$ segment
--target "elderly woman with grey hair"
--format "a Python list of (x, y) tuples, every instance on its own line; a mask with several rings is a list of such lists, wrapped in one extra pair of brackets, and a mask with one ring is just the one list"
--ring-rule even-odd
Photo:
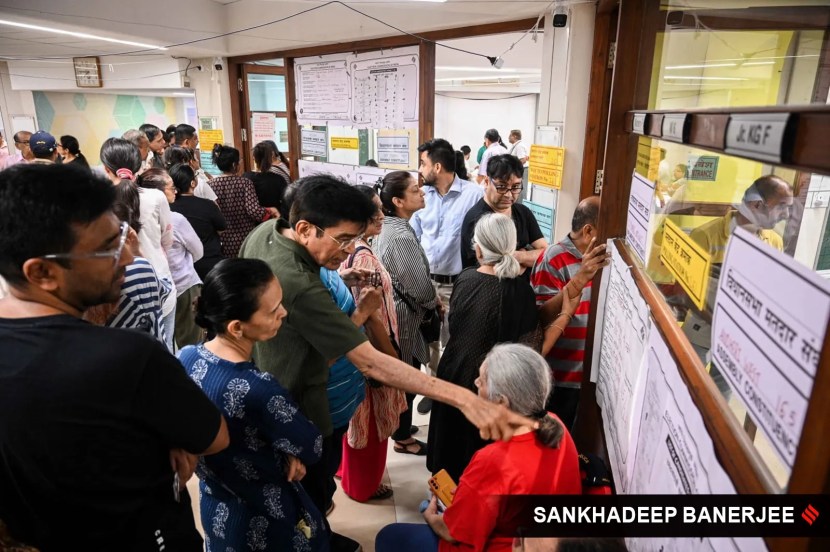
[[(457, 279), (450, 302), (449, 317), (450, 338), (437, 369), (437, 377), (475, 391), (474, 382), (483, 359), (497, 343), (514, 342), (526, 343), (546, 354), (561, 335), (578, 304), (569, 297), (562, 309), (563, 314), (546, 327), (541, 326), (534, 293), (527, 279), (520, 277), (523, 269), (513, 255), (517, 234), (515, 225), (509, 217), (499, 214), (487, 214), (476, 223), (473, 242), (479, 266), (465, 269)], [(487, 444), (480, 436), (478, 431), (457, 408), (441, 403), (435, 403), (431, 416), (428, 440), (427, 467), (433, 474), (445, 468), (454, 480), (458, 479), (476, 452)]]
[(509, 550), (518, 521), (501, 500), (505, 496), (530, 495), (582, 494), (577, 451), (569, 432), (555, 415), (545, 411), (545, 406), (552, 384), (550, 370), (544, 358), (530, 347), (519, 344), (496, 345), (482, 363), (475, 383), (480, 396), (540, 422), (538, 430), (521, 429), (508, 441), (491, 443), (476, 453), (462, 475), (450, 506), (441, 513), (434, 495), (423, 514), (427, 524), (393, 524), (382, 529), (376, 540), (376, 551), (381, 552), (476, 550)]

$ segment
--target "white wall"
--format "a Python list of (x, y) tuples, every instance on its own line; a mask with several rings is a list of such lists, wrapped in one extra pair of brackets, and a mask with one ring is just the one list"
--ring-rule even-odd
[[(218, 117), (219, 128), (223, 130), (225, 143), (240, 148), (242, 144), (233, 144), (233, 136), (232, 117), (230, 99), (230, 92), (228, 81), (227, 60), (223, 59), (223, 71), (213, 70), (213, 58), (194, 59), (188, 74), (191, 84), (191, 88), (195, 91), (197, 112), (200, 117)], [(201, 64), (204, 71), (198, 72), (191, 68)]]
[[(12, 115), (27, 115), (32, 117), (36, 116), (35, 108), (32, 93), (29, 91), (19, 91), (13, 90), (11, 85), (7, 62), (0, 62), (0, 115), (2, 115), (3, 136), (9, 143), (9, 137), (21, 129), (14, 128), (12, 124)], [(9, 149), (14, 153), (14, 145), (12, 144)]]
[(435, 99), (435, 136), (449, 140), (457, 151), (463, 144), (471, 147), (473, 157), (482, 144), (485, 131), (491, 128), (496, 128), (502, 136), (504, 142), (509, 146), (507, 138), (511, 129), (521, 129), (525, 143), (532, 143), (536, 117), (537, 94), (529, 94), (518, 97), (511, 97), (505, 94), (462, 93), (464, 94), (438, 93)]
[(150, 61), (128, 56), (107, 56), (101, 58), (101, 78), (103, 86), (99, 89), (93, 88), (78, 88), (75, 79), (74, 67), (71, 60), (41, 61), (8, 61), (8, 66), (11, 84), (15, 90), (65, 91), (72, 90), (86, 92), (109, 89), (117, 90), (132, 89), (173, 89), (182, 87), (181, 71), (186, 65), (186, 60), (178, 60), (167, 57)]

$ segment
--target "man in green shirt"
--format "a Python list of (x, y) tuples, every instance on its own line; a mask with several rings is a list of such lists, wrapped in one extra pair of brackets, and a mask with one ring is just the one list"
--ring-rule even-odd
[[(243, 245), (240, 257), (263, 259), (272, 268), (283, 289), (283, 304), (289, 313), (279, 333), (269, 341), (256, 343), (254, 355), (258, 366), (273, 375), (288, 389), (303, 411), (319, 428), (324, 437), (323, 456), (319, 466), (310, 466), (303, 484), (317, 505), (324, 513), (330, 504), (334, 488), (332, 467), (326, 468), (327, 458), (343, 445), (333, 438), (326, 391), (330, 362), (344, 355), (367, 377), (411, 393), (421, 394), (459, 408), (471, 422), (479, 428), (484, 439), (508, 439), (519, 426), (533, 426), (534, 422), (479, 397), (470, 391), (427, 375), (398, 360), (376, 350), (367, 340), (365, 336), (335, 304), (319, 277), (320, 266), (336, 270), (354, 249), (355, 242), (361, 237), (367, 222), (375, 214), (376, 206), (355, 188), (328, 175), (315, 175), (300, 182), (290, 209), (290, 231), (282, 234), (279, 221), (263, 223), (250, 234)], [(347, 285), (359, 285), (368, 274), (360, 269), (350, 269), (341, 274)]]

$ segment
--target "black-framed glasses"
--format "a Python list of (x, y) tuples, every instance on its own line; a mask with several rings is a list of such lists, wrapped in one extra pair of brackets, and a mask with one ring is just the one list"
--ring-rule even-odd
[(515, 195), (520, 193), (523, 189), (523, 186), (520, 184), (516, 186), (509, 186), (507, 183), (493, 179), (492, 182), (495, 189), (501, 196), (508, 192)]
[(87, 253), (71, 253), (49, 254), (40, 256), (41, 259), (52, 260), (65, 260), (92, 258), (113, 258), (113, 267), (117, 267), (128, 237), (129, 231), (129, 224), (123, 221), (120, 226), (120, 234), (118, 243), (116, 247), (110, 250)]
[(348, 240), (342, 240), (334, 237), (329, 234), (323, 229), (316, 225), (313, 226), (318, 230), (336, 243), (341, 251), (344, 251), (355, 244), (364, 237), (363, 234), (357, 236)]

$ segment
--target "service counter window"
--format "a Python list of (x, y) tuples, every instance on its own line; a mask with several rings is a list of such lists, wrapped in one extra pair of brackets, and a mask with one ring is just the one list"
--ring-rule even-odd
[[(830, 177), (696, 148), (684, 143), (640, 136), (635, 171), (655, 184), (643, 268), (664, 298), (675, 319), (734, 414), (782, 491), (786, 490), (790, 475), (784, 448), (799, 445), (772, 438), (756, 427), (748, 413), (745, 393), (742, 398), (724, 376), (725, 367), (716, 362), (713, 348), (718, 341), (712, 330), (713, 308), (721, 279), (730, 277), (721, 271), (728, 242), (739, 227), (770, 248), (781, 251), (811, 270), (830, 275), (830, 225), (828, 221)], [(742, 9), (711, 9), (711, 3), (664, 1), (660, 18), (667, 23), (656, 35), (647, 104), (649, 110), (726, 109), (827, 103), (827, 9), (820, 18), (813, 8), (777, 6)], [(699, 255), (700, 261), (684, 281), (670, 265), (675, 250)], [(773, 295), (783, 302), (788, 301), (787, 289), (778, 289)], [(775, 14), (790, 13), (788, 17), (775, 18)]]

